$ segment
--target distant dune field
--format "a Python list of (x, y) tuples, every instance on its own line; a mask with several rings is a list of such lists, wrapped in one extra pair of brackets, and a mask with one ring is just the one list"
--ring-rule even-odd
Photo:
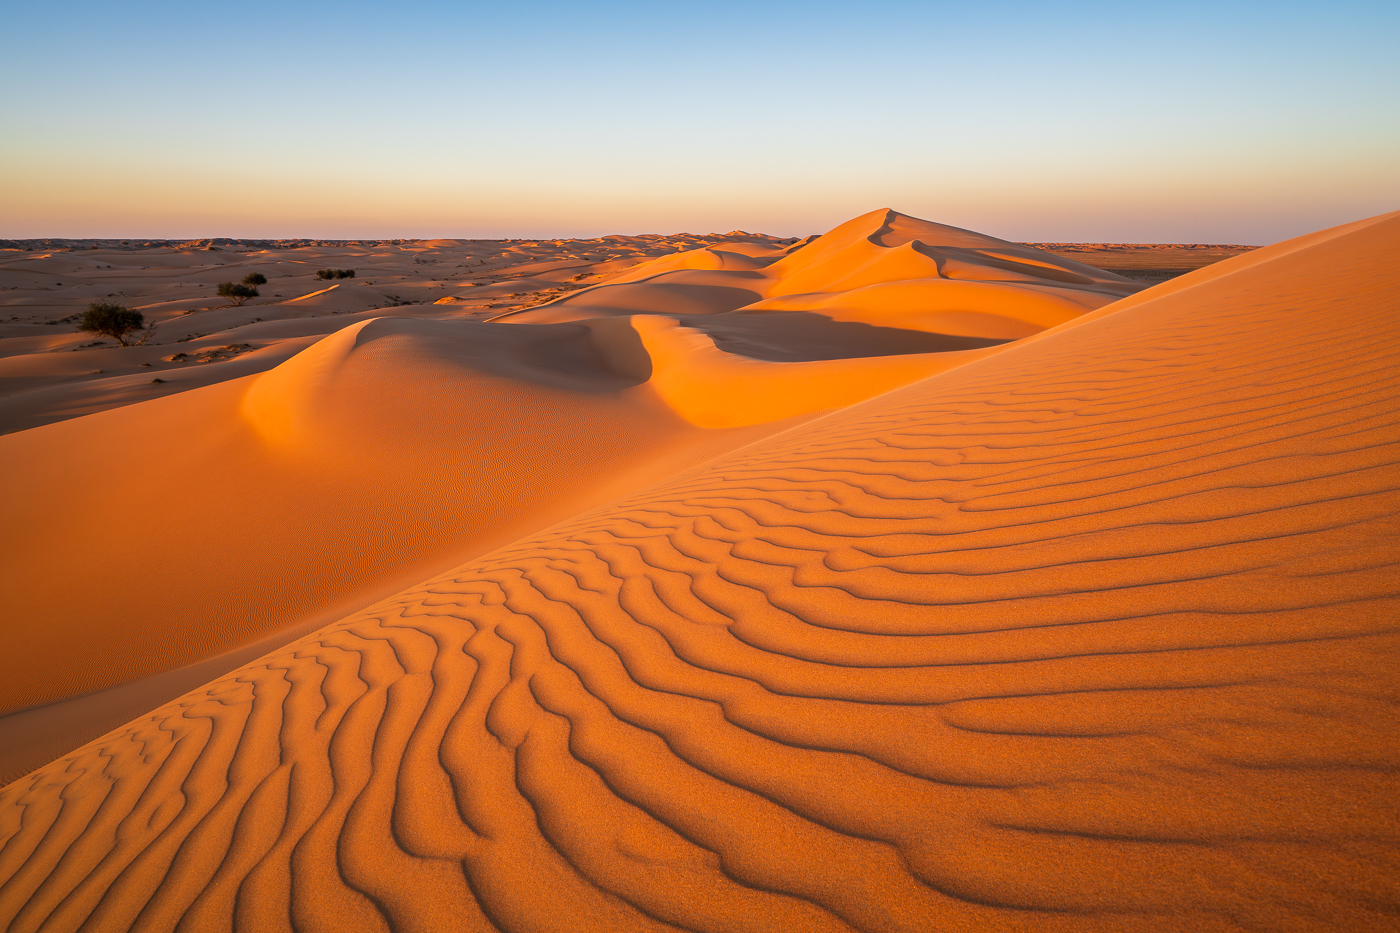
[(1104, 244), (1082, 243), (1032, 243), (1027, 245), (1139, 281), (1155, 284), (1226, 259), (1245, 254), (1256, 248), (1252, 246), (1212, 244)]
[[(7, 931), (147, 930), (508, 931), (1313, 931), (1394, 929), (1400, 912), (1400, 676), (1400, 387), (1399, 212), (1231, 256), (1150, 287), (1074, 258), (879, 209), (805, 241), (741, 234), (540, 242), (70, 248), (0, 260), (0, 280), (26, 292), (8, 315), (63, 320), (103, 288), (159, 320), (158, 343), (68, 352), (91, 337), (21, 320), (0, 339), (4, 470), (6, 648), (0, 669), (0, 919)], [(263, 296), (237, 309), (181, 295), (260, 270)], [(317, 282), (315, 268), (355, 267), (355, 278)], [(121, 266), (126, 295), (102, 278)]]

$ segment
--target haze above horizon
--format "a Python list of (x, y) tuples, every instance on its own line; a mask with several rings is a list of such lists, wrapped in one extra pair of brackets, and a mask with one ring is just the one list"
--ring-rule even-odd
[(235, 15), (209, 4), (78, 2), (7, 6), (0, 75), (10, 91), (0, 103), (0, 237), (573, 237), (606, 234), (744, 229), (784, 236), (810, 235), (878, 206), (1019, 241), (1267, 243), (1400, 207), (1399, 8), (1377, 2), (1342, 2), (1322, 11), (1296, 3), (1109, 5), (874, 3), (713, 3), (702, 7), (633, 3), (505, 5), (448, 2), (243, 4)]

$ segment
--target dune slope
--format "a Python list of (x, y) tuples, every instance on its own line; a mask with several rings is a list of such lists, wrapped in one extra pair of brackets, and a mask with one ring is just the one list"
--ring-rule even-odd
[(485, 556), (304, 638), (0, 790), (0, 915), (9, 930), (944, 930), (1377, 930), (1393, 927), (1399, 909), (1400, 825), (1396, 811), (1400, 457), (1393, 254), (1400, 242), (1400, 215), (1390, 215), (1178, 286), (790, 430)]
[[(530, 327), (380, 318), (342, 329), (267, 372), (0, 438), (0, 462), (13, 494), (0, 503), (0, 581), (9, 628), (0, 662), (0, 714), (28, 709), (196, 664), (283, 632), (287, 640), (469, 558), (751, 439), (747, 432), (701, 431), (677, 416), (646, 385), (605, 365), (591, 331), (577, 324)], [(9, 780), (151, 708), (114, 708), (115, 719), (76, 717), (67, 746), (22, 747), (0, 716), (0, 778)], [(169, 699), (212, 676), (207, 674), (162, 698)]]

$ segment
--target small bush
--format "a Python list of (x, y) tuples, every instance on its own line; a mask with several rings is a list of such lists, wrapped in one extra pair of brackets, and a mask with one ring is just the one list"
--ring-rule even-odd
[(248, 298), (257, 297), (259, 293), (256, 288), (244, 284), (228, 282), (218, 284), (218, 295), (229, 299), (232, 306), (241, 306)]
[(80, 331), (95, 333), (116, 339), (123, 346), (130, 346), (126, 336), (144, 327), (144, 317), (142, 313), (118, 304), (103, 302), (93, 302), (81, 318), (78, 325)]
[(254, 272), (245, 276), (242, 280), (242, 284), (247, 286), (254, 287), (266, 284), (268, 280), (262, 273)]
[(317, 271), (316, 275), (317, 279), (322, 280), (350, 278), (355, 278), (355, 270), (337, 269), (325, 269)]

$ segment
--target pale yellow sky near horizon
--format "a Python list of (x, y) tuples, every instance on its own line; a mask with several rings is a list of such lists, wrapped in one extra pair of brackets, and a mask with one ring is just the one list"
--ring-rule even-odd
[[(736, 179), (672, 190), (661, 179), (596, 186), (492, 184), (448, 177), (335, 179), (319, 180), (248, 171), (210, 175), (194, 167), (161, 171), (8, 165), (4, 173), (24, 180), (0, 191), (1, 237), (232, 237), (418, 237), (593, 236), (605, 233), (721, 232), (737, 228), (783, 236), (819, 232), (879, 206), (1016, 240), (1104, 240), (1195, 241), (1266, 243), (1377, 213), (1374, 193), (1385, 184), (1388, 165), (1320, 180), (1309, 166), (1206, 178), (1169, 167), (1111, 177), (1066, 169), (1007, 181), (963, 174), (955, 188), (918, 179), (849, 179), (840, 191), (820, 191), (820, 179), (795, 177), (773, 181)], [(1221, 213), (1233, 215), (1238, 223), (1221, 222)]]
[(245, 40), (229, 46), (227, 11), (159, 0), (75, 0), (67, 8), (17, 7), (0, 39), (0, 77), (13, 92), (0, 99), (0, 237), (535, 237), (746, 229), (781, 235), (817, 233), (879, 206), (1016, 240), (1267, 243), (1400, 207), (1400, 56), (1400, 11), (1372, 0), (1344, 0), (1324, 18), (1307, 4), (1177, 2), (1141, 8), (1089, 1), (1048, 7), (1012, 0), (977, 6), (880, 0), (858, 10), (829, 1), (716, 2), (699, 18), (665, 5), (613, 0), (586, 8), (550, 2), (528, 9), (464, 2), (247, 4), (237, 23)]

